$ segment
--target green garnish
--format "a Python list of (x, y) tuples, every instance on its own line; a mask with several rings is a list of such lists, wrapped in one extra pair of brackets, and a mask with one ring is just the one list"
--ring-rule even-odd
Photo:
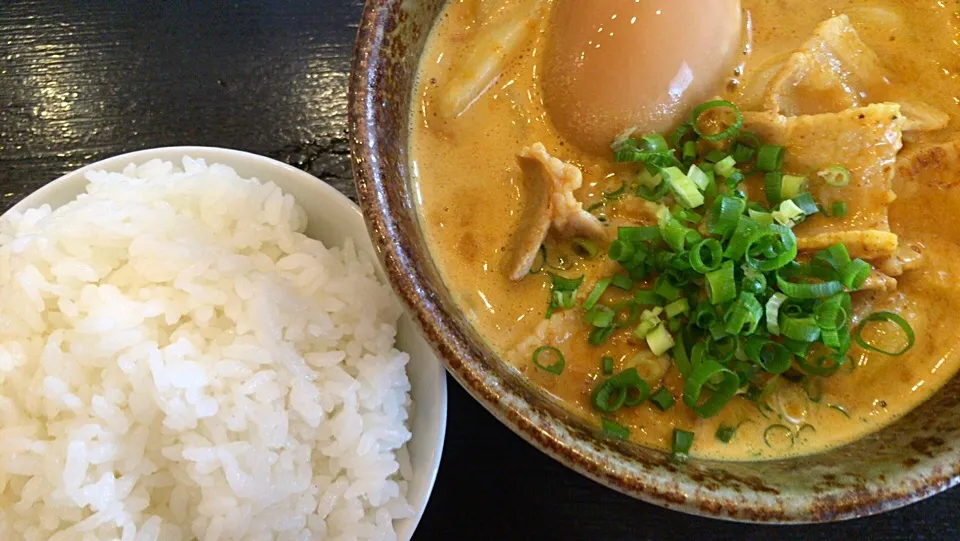
[(675, 405), (676, 401), (672, 394), (665, 388), (661, 388), (650, 397), (650, 401), (654, 403), (661, 411), (668, 411)]
[[(675, 397), (664, 387), (651, 395), (651, 382), (643, 381), (635, 366), (615, 374), (613, 357), (602, 357), (602, 377), (590, 394), (593, 408), (607, 414), (650, 401), (664, 412), (681, 402), (702, 418), (715, 417), (738, 394), (761, 405), (776, 390), (777, 380), (804, 381), (829, 377), (851, 361), (848, 356), (852, 344), (891, 355), (903, 355), (915, 342), (913, 330), (903, 318), (885, 311), (869, 315), (854, 329), (851, 293), (863, 287), (873, 268), (865, 261), (853, 258), (842, 244), (800, 257), (797, 236), (792, 228), (821, 211), (820, 204), (808, 190), (808, 178), (782, 170), (789, 149), (761, 142), (755, 134), (741, 132), (742, 113), (730, 102), (716, 101), (701, 105), (669, 141), (660, 134), (626, 139), (615, 148), (615, 161), (636, 164), (638, 173), (604, 195), (608, 197), (629, 197), (631, 193), (657, 203), (656, 224), (620, 227), (605, 253), (620, 269), (599, 280), (582, 303), (582, 318), (590, 327), (589, 344), (600, 346), (615, 336), (626, 336), (631, 343), (645, 343), (654, 356), (668, 355), (683, 380), (683, 393)], [(550, 313), (573, 307), (583, 278), (566, 278), (551, 274)], [(905, 347), (888, 352), (868, 340), (870, 327), (883, 323), (895, 324), (905, 337)], [(814, 176), (835, 187), (849, 183), (849, 170), (833, 165)], [(771, 425), (763, 437), (786, 445), (795, 435), (781, 425)], [(675, 453), (688, 453), (694, 434), (676, 430)], [(574, 245), (584, 257), (595, 257), (605, 252), (590, 242), (576, 239)], [(747, 192), (757, 179), (764, 182), (766, 201), (748, 201)], [(736, 428), (721, 426), (715, 437), (725, 443), (733, 439)], [(830, 206), (832, 217), (846, 216), (846, 204), (838, 201)], [(627, 438), (628, 430), (605, 418), (614, 433)], [(548, 372), (557, 366), (536, 358), (535, 365)], [(554, 357), (559, 351), (545, 346), (539, 354)]]
[(832, 165), (821, 170), (816, 175), (821, 178), (829, 185), (835, 187), (843, 187), (848, 185), (851, 180), (851, 174), (848, 169), (840, 165)]
[(693, 445), (695, 437), (695, 433), (688, 431), (678, 429), (674, 429), (672, 451), (675, 456), (687, 456), (689, 453)]
[[(541, 346), (534, 351), (533, 356), (533, 363), (540, 369), (555, 375), (560, 375), (564, 371), (565, 365), (565, 358), (562, 352), (557, 348), (550, 346)], [(551, 364), (545, 364), (541, 359), (542, 356), (552, 357), (554, 362)]]
[(617, 440), (625, 440), (629, 438), (630, 433), (629, 429), (609, 419), (603, 418), (601, 421), (601, 433), (605, 436)]

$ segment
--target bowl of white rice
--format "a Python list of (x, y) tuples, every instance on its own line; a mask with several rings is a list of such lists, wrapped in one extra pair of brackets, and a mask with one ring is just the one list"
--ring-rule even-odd
[(0, 540), (220, 540), (409, 539), (425, 508), (439, 465), (446, 423), (446, 372), (395, 298), (379, 266), (359, 209), (334, 189), (306, 173), (270, 159), (238, 151), (199, 147), (176, 147), (137, 152), (107, 159), (69, 174), (35, 192), (0, 217)]

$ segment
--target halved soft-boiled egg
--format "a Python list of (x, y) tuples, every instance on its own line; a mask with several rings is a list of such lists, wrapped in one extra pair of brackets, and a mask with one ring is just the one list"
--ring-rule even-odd
[(607, 151), (612, 140), (627, 129), (634, 128), (642, 132), (664, 132), (676, 126), (693, 107), (715, 95), (726, 78), (730, 77), (741, 46), (741, 6), (738, 0), (557, 0), (548, 36), (542, 84), (545, 105), (555, 125), (562, 135), (582, 149), (599, 153)]

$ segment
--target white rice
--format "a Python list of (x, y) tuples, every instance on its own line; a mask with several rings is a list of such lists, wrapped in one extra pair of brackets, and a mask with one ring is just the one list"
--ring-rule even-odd
[(220, 540), (394, 539), (393, 521), (413, 514), (406, 500), (409, 383), (405, 371), (407, 355), (393, 348), (399, 309), (387, 287), (376, 281), (371, 263), (357, 255), (353, 245), (330, 249), (304, 235), (305, 213), (273, 183), (241, 178), (231, 168), (184, 157), (182, 170), (167, 162), (154, 161), (116, 173), (90, 172), (88, 193), (52, 212), (48, 206), (0, 219), (0, 540)]

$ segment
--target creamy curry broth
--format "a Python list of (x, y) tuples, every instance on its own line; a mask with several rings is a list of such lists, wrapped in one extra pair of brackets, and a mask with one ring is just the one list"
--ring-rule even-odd
[[(412, 168), (420, 202), (421, 219), (434, 258), (457, 302), (489, 344), (527, 378), (599, 424), (599, 416), (590, 405), (590, 392), (601, 376), (600, 357), (613, 355), (620, 370), (637, 349), (621, 337), (599, 347), (589, 346), (580, 308), (559, 313), (554, 318), (570, 318), (563, 332), (543, 331), (550, 281), (537, 274), (517, 282), (509, 281), (504, 269), (523, 204), (521, 172), (516, 159), (520, 149), (540, 140), (551, 154), (582, 168), (585, 184), (576, 194), (585, 207), (600, 199), (610, 176), (618, 172), (608, 158), (581, 153), (557, 134), (543, 110), (537, 78), (543, 43), (543, 22), (524, 51), (462, 116), (447, 121), (435, 109), (452, 66), (469, 54), (478, 2), (452, 1), (446, 7), (424, 54), (412, 122)], [(960, 208), (946, 204), (943, 186), (912, 188), (909, 197), (901, 197), (890, 209), (891, 227), (902, 242), (923, 248), (924, 266), (900, 277), (898, 290), (890, 293), (856, 293), (853, 300), (858, 314), (883, 309), (898, 312), (909, 320), (917, 336), (915, 348), (898, 358), (865, 352), (854, 346), (851, 364), (825, 380), (821, 402), (798, 401), (806, 417), (799, 427), (782, 421), (776, 413), (738, 396), (715, 418), (701, 420), (681, 403), (665, 414), (650, 403), (617, 412), (615, 420), (631, 429), (631, 438), (641, 444), (668, 451), (674, 427), (695, 431), (694, 455), (739, 461), (811, 453), (852, 441), (887, 424), (922, 402), (954, 375), (960, 364), (954, 345), (960, 329), (960, 288), (956, 286), (960, 273)], [(790, 2), (783, 0), (743, 0), (748, 46), (731, 82), (716, 91), (748, 111), (756, 108), (773, 65), (798, 48), (823, 20), (846, 12), (863, 40), (874, 49), (906, 92), (951, 115), (946, 130), (909, 135), (903, 154), (924, 144), (958, 138), (960, 93), (957, 13), (953, 3), (904, 1)], [(530, 351), (545, 342), (564, 350), (568, 365), (559, 377), (534, 368)], [(579, 261), (571, 271), (588, 275), (580, 296), (589, 291), (605, 263)], [(607, 213), (613, 222), (646, 219), (644, 213), (625, 202)], [(721, 424), (740, 427), (730, 444), (720, 443), (713, 435)], [(682, 378), (671, 368), (663, 381), (678, 399), (682, 392)], [(774, 423), (788, 426), (791, 434), (767, 433)]]

